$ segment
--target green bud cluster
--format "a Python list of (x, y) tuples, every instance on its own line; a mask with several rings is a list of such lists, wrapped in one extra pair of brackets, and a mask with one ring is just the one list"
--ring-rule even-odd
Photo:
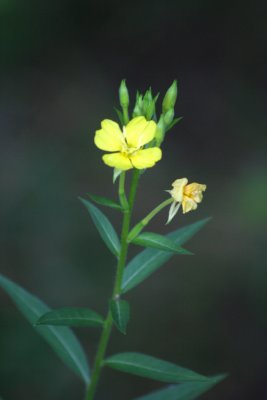
[(174, 120), (175, 113), (174, 111), (174, 107), (176, 102), (178, 91), (177, 86), (177, 82), (175, 79), (172, 84), (168, 89), (164, 97), (162, 104), (162, 111), (158, 124), (158, 128), (156, 134), (156, 142), (157, 146), (161, 145), (165, 137), (166, 132), (179, 120)]
[(135, 106), (133, 112), (133, 117), (142, 116), (143, 116), (148, 120), (154, 119), (156, 111), (155, 107), (158, 96), (158, 95), (154, 97), (153, 96), (151, 88), (150, 88), (145, 92), (144, 96), (138, 92), (137, 93)]
[[(154, 120), (157, 124), (157, 130), (155, 138), (155, 142), (158, 147), (160, 147), (165, 137), (166, 132), (172, 128), (181, 118), (175, 118), (175, 113), (174, 108), (176, 103), (178, 91), (176, 79), (167, 90), (162, 102), (160, 119), (157, 121), (156, 105), (159, 95), (153, 96), (152, 89), (150, 88), (142, 95), (138, 90), (136, 94), (136, 99), (132, 114), (132, 118), (143, 116), (148, 120)], [(129, 94), (125, 80), (122, 80), (119, 89), (119, 99), (122, 111), (116, 110), (120, 118), (121, 124), (126, 124), (129, 120), (129, 107), (130, 103)]]

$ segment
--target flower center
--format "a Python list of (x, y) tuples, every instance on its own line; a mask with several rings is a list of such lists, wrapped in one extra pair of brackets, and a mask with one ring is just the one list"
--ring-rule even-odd
[(122, 132), (123, 133), (122, 138), (122, 153), (129, 157), (130, 156), (134, 154), (135, 152), (139, 150), (141, 146), (139, 147), (129, 147), (126, 136), (126, 130), (124, 126)]
[(128, 155), (131, 155), (135, 153), (138, 149), (139, 148), (131, 147), (127, 147), (127, 151), (126, 151)]

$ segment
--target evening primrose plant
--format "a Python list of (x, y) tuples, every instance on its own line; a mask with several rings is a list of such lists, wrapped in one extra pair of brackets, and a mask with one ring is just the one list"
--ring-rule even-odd
[[(206, 189), (206, 185), (201, 183), (188, 183), (188, 178), (177, 176), (170, 189), (165, 188), (166, 199), (154, 208), (139, 222), (133, 224), (133, 211), (138, 187), (143, 173), (149, 174), (149, 169), (160, 165), (160, 161), (165, 157), (161, 147), (166, 135), (182, 118), (176, 117), (174, 109), (177, 97), (177, 83), (174, 81), (163, 98), (162, 104), (157, 114), (158, 94), (154, 96), (150, 87), (144, 94), (137, 92), (135, 102), (130, 111), (130, 99), (125, 80), (122, 80), (119, 90), (120, 109), (116, 109), (118, 120), (103, 119), (94, 136), (94, 144), (102, 152), (103, 168), (107, 167), (113, 169), (113, 183), (118, 186), (118, 201), (97, 195), (90, 194), (85, 198), (80, 199), (88, 212), (100, 236), (117, 261), (116, 271), (111, 294), (107, 301), (107, 314), (103, 316), (89, 308), (64, 308), (51, 310), (39, 299), (5, 277), (0, 275), (0, 285), (14, 301), (18, 308), (34, 327), (39, 334), (43, 336), (61, 358), (85, 383), (85, 391), (84, 400), (92, 400), (97, 398), (97, 390), (101, 382), (101, 371), (106, 367), (165, 383), (162, 389), (140, 396), (134, 400), (194, 400), (223, 379), (223, 375), (208, 377), (175, 364), (138, 352), (126, 352), (106, 356), (110, 338), (113, 328), (117, 329), (121, 334), (126, 335), (130, 314), (130, 305), (126, 299), (127, 293), (141, 283), (173, 256), (193, 254), (183, 246), (207, 223), (208, 218), (175, 230), (165, 236), (145, 229), (153, 218), (164, 209), (167, 225), (175, 218), (179, 208), (185, 214), (196, 209), (203, 199), (203, 193)], [(70, 327), (100, 328), (100, 336), (94, 360), (89, 364), (84, 351)], [(102, 207), (108, 207), (121, 214), (122, 220), (120, 238), (105, 214), (95, 204)], [(146, 248), (128, 261), (128, 250), (132, 244)], [(126, 179), (130, 179), (129, 192), (125, 188)], [(117, 398), (115, 393), (109, 398)]]

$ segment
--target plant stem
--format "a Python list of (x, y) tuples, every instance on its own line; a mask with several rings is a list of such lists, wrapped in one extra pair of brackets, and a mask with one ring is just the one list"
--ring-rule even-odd
[(86, 400), (93, 400), (99, 379), (100, 375), (101, 368), (101, 364), (105, 354), (106, 349), (110, 335), (112, 326), (112, 319), (111, 312), (109, 311), (105, 320), (97, 351), (95, 359), (95, 361), (92, 373), (91, 381), (88, 388), (86, 395)]
[[(121, 249), (118, 261), (116, 276), (112, 296), (112, 298), (116, 298), (120, 296), (122, 279), (127, 256), (128, 245), (127, 238), (129, 231), (130, 223), (134, 202), (139, 179), (139, 171), (134, 169), (131, 185), (129, 199), (129, 205), (124, 210), (121, 237)], [(105, 356), (106, 350), (110, 336), (113, 322), (111, 313), (109, 309), (104, 325), (98, 347), (93, 368), (91, 381), (86, 394), (86, 400), (93, 400), (99, 380), (101, 371), (102, 363)], [(123, 177), (119, 186), (119, 195), (121, 199), (125, 197), (126, 200), (124, 189), (124, 179)], [(121, 191), (123, 187), (123, 194)]]
[(126, 210), (127, 210), (129, 206), (128, 205), (127, 196), (126, 198), (125, 189), (125, 172), (123, 172), (120, 174), (119, 183), (119, 196), (121, 205), (125, 211)]
[(125, 125), (127, 125), (127, 124), (129, 121), (128, 107), (123, 107), (123, 120)]
[(127, 239), (128, 243), (130, 243), (143, 229), (150, 221), (154, 216), (158, 214), (161, 210), (173, 202), (173, 200), (174, 199), (170, 198), (161, 203), (156, 207), (144, 218), (136, 225), (134, 227), (130, 232)]
[(113, 298), (119, 297), (121, 292), (121, 286), (123, 275), (126, 260), (127, 256), (128, 244), (129, 246), (127, 239), (129, 231), (131, 217), (135, 198), (137, 188), (140, 174), (138, 170), (134, 170), (131, 185), (129, 197), (129, 206), (128, 210), (124, 211), (124, 215), (122, 228), (121, 241), (121, 250), (117, 268), (115, 283), (113, 293)]

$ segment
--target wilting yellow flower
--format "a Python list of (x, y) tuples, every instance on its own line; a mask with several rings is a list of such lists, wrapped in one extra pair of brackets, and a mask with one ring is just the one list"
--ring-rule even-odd
[(101, 129), (96, 131), (94, 140), (95, 144), (99, 149), (110, 152), (112, 154), (104, 154), (103, 159), (104, 163), (111, 167), (121, 170), (127, 170), (132, 168), (143, 169), (153, 167), (157, 161), (161, 159), (162, 154), (160, 148), (156, 147), (146, 148), (142, 147), (154, 139), (157, 125), (154, 121), (148, 121), (142, 116), (133, 119), (121, 130), (118, 124), (112, 120), (106, 119), (101, 122)]
[(202, 201), (203, 197), (203, 193), (206, 189), (206, 185), (202, 184), (196, 183), (187, 184), (189, 180), (186, 178), (182, 178), (176, 180), (172, 183), (173, 189), (168, 191), (171, 195), (174, 201), (170, 208), (169, 215), (167, 224), (175, 215), (178, 211), (180, 205), (182, 205), (183, 213), (186, 213), (197, 208), (198, 204)]

